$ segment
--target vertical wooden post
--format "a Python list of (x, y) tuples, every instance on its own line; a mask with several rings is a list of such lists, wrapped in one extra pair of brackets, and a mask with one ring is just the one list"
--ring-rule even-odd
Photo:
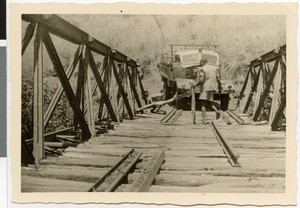
[[(107, 80), (106, 75), (107, 77), (107, 71), (108, 57), (106, 57), (108, 56), (104, 57), (102, 66), (102, 70), (100, 76), (101, 79), (103, 80)], [(103, 119), (103, 114), (104, 102), (105, 104), (104, 99), (104, 97), (101, 92), (101, 91), (100, 89), (100, 94), (101, 94), (99, 106), (98, 115), (98, 119), (101, 120)], [(97, 85), (97, 82), (96, 83)]]
[(133, 100), (131, 88), (130, 87), (129, 76), (128, 74), (126, 81), (127, 91), (128, 101), (130, 105), (130, 108), (133, 109), (134, 109), (134, 105)]
[(191, 100), (191, 106), (192, 120), (192, 124), (196, 124), (196, 109), (195, 94), (195, 89), (192, 85), (191, 90), (191, 95), (192, 93)]
[(135, 112), (136, 106), (136, 99), (134, 91), (135, 91), (135, 72), (134, 68), (131, 68), (131, 72), (133, 80), (133, 85), (131, 85), (130, 81), (130, 77), (131, 77), (129, 74), (128, 78), (129, 78), (128, 82), (129, 80), (129, 85), (132, 98), (131, 97), (132, 101), (132, 108), (134, 116), (136, 116), (136, 110)]
[(139, 98), (136, 88), (136, 79), (137, 77), (135, 76), (138, 76), (137, 73), (134, 73), (134, 70), (136, 70), (135, 67), (132, 71), (132, 72), (131, 74), (129, 68), (126, 64), (126, 72), (128, 75), (129, 80), (131, 89), (134, 95), (134, 97), (138, 106), (138, 108), (141, 108), (142, 106), (140, 101)]
[(262, 108), (263, 108), (264, 102), (268, 95), (269, 91), (274, 79), (276, 73), (279, 67), (279, 63), (281, 59), (281, 57), (279, 57), (276, 61), (275, 65), (274, 66), (269, 79), (263, 92), (261, 99), (260, 98), (259, 103), (253, 117), (253, 121), (257, 121), (257, 120)]
[(142, 98), (143, 98), (146, 105), (148, 104), (147, 96), (146, 95), (142, 82), (140, 77), (138, 76), (139, 85), (141, 90)]
[[(93, 109), (93, 105), (92, 88), (91, 83), (90, 72), (88, 69), (88, 59), (86, 55), (86, 51), (85, 49), (83, 58), (84, 62), (84, 73), (85, 95), (87, 106), (86, 104), (87, 111), (88, 125), (92, 136), (96, 135), (95, 134), (95, 122)], [(83, 110), (81, 111), (84, 111), (84, 107)]]
[[(113, 60), (111, 60), (110, 65), (110, 71), (109, 69), (110, 76), (110, 87), (111, 85), (110, 93), (112, 104), (113, 107), (116, 114), (118, 124), (120, 122), (120, 118), (117, 102), (117, 93), (116, 84), (117, 86), (116, 79), (117, 79), (116, 76), (118, 76), (118, 73), (113, 73), (114, 70), (113, 67), (114, 67), (113, 64)], [(115, 69), (116, 71), (117, 69), (117, 68)], [(111, 70), (112, 68), (113, 70)]]
[(44, 122), (43, 111), (43, 38), (42, 40), (43, 34), (43, 29), (39, 24), (34, 42), (34, 84), (33, 113), (33, 142), (34, 140), (33, 149), (33, 155), (35, 159), (35, 164), (37, 168), (40, 160), (44, 157), (44, 127), (43, 120)]
[(281, 70), (278, 70), (276, 74), (274, 82), (275, 82), (274, 87), (274, 92), (272, 101), (271, 110), (270, 108), (269, 124), (272, 124), (272, 122), (274, 118), (277, 108), (278, 110), (280, 94), (281, 83), (281, 79), (282, 75)]
[[(263, 79), (264, 81), (263, 75), (264, 67), (262, 67), (261, 72), (260, 74), (259, 72), (258, 84), (255, 96), (255, 102), (254, 100), (255, 104), (253, 113), (254, 111), (255, 113), (258, 107), (259, 102), (261, 98), (261, 95), (263, 91)], [(253, 116), (255, 115), (254, 113)]]
[[(84, 94), (83, 92), (84, 86), (84, 66), (82, 54), (81, 52), (80, 56), (80, 60), (78, 70), (77, 84), (76, 91), (76, 101), (78, 106), (82, 108), (83, 105), (80, 104), (83, 102), (83, 98), (82, 98)], [(77, 130), (79, 122), (76, 116), (75, 112), (73, 112), (74, 121), (73, 125)]]

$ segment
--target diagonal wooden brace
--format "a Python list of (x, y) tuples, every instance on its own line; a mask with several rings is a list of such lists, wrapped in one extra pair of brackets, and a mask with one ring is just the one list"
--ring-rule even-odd
[(239, 107), (241, 99), (243, 99), (244, 94), (247, 84), (248, 84), (251, 71), (251, 66), (248, 71), (246, 76), (245, 81), (243, 84), (241, 91), (238, 98), (237, 105)]
[(36, 24), (34, 23), (30, 23), (26, 29), (25, 35), (22, 41), (22, 55), (23, 55), (26, 49), (32, 38), (33, 37)]
[(127, 65), (126, 66), (126, 72), (128, 75), (129, 80), (131, 89), (133, 92), (135, 98), (137, 102), (138, 107), (141, 108), (142, 106), (137, 92), (135, 86), (133, 78), (130, 73), (130, 71)]
[(73, 91), (66, 74), (63, 67), (56, 50), (49, 34), (46, 30), (43, 35), (44, 40), (47, 51), (57, 73), (61, 83), (63, 87), (70, 104), (71, 107), (76, 116), (79, 121), (80, 126), (82, 130), (82, 134), (83, 140), (88, 140), (91, 136), (91, 134), (88, 127), (83, 114), (78, 104), (75, 96)]
[[(44, 127), (46, 128), (52, 115), (57, 104), (62, 95), (63, 91), (63, 86), (60, 84), (57, 89), (47, 109), (45, 113), (44, 120)], [(79, 46), (74, 56), (74, 58), (73, 62), (67, 70), (67, 72), (66, 72), (68, 80), (70, 79), (75, 69), (80, 58), (81, 50), (81, 46)]]
[(87, 55), (89, 58), (89, 63), (92, 70), (98, 86), (101, 92), (101, 95), (103, 98), (109, 113), (111, 117), (112, 121), (116, 122), (118, 121), (116, 115), (114, 111), (111, 102), (110, 104), (109, 96), (106, 91), (104, 83), (103, 83), (99, 72), (97, 69), (97, 67), (94, 59), (91, 53), (91, 52), (87, 46)]
[(110, 59), (111, 65), (113, 66), (113, 70), (115, 78), (117, 82), (119, 88), (119, 92), (120, 92), (124, 102), (126, 108), (130, 119), (133, 120), (134, 118), (133, 112), (131, 108), (126, 94), (121, 81), (118, 73), (114, 62), (113, 59)]

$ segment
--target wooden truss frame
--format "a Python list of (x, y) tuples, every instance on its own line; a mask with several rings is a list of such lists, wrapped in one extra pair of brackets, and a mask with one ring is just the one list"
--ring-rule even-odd
[[(140, 96), (146, 101), (145, 92), (140, 78), (137, 72), (138, 64), (127, 56), (113, 49), (101, 42), (91, 37), (85, 32), (56, 15), (35, 15), (23, 14), (22, 20), (30, 23), (27, 27), (22, 43), (22, 56), (34, 36), (34, 66), (33, 127), (33, 154), (36, 166), (38, 166), (40, 160), (45, 158), (44, 145), (45, 139), (44, 130), (47, 126), (52, 115), (64, 91), (74, 114), (74, 129), (80, 128), (82, 133), (81, 136), (82, 142), (90, 139), (95, 133), (95, 115), (93, 107), (93, 96), (98, 88), (101, 95), (97, 119), (101, 121), (105, 117), (114, 122), (120, 122), (120, 115), (127, 113), (129, 119), (134, 119), (135, 114), (136, 104), (139, 109), (142, 105)], [(43, 110), (43, 50), (44, 46), (60, 81), (60, 84), (45, 112)], [(59, 55), (51, 38), (50, 34), (57, 36), (74, 44), (78, 45), (72, 62), (66, 70), (62, 64)], [(79, 63), (76, 92), (74, 92), (69, 81), (73, 73)], [(94, 58), (97, 54), (104, 57), (102, 66), (99, 70)], [(93, 73), (95, 82), (92, 86), (91, 77)], [(139, 87), (141, 91), (139, 96), (137, 88)], [(130, 98), (131, 92), (133, 96)]]
[[(247, 99), (247, 100), (244, 106), (238, 106), (239, 108), (243, 108), (243, 113), (247, 113), (250, 105), (253, 100), (253, 96), (255, 96), (255, 106), (253, 114), (253, 121), (258, 121), (270, 92), (274, 93), (270, 112), (269, 122), (271, 125), (272, 130), (276, 130), (278, 123), (282, 117), (284, 113), (286, 105), (286, 45), (284, 45), (279, 48), (271, 51), (254, 60), (250, 63), (246, 78), (241, 90), (238, 100), (237, 105), (240, 105), (242, 99)], [(249, 81), (251, 84), (251, 89), (248, 95), (245, 94), (246, 87)], [(273, 68), (271, 70), (269, 66), (273, 64)]]

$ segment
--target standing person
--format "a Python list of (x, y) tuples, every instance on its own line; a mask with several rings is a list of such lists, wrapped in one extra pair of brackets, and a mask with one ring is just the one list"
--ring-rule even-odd
[(218, 85), (220, 81), (220, 74), (217, 67), (213, 66), (207, 64), (207, 60), (205, 59), (201, 59), (200, 64), (201, 69), (203, 72), (205, 77), (205, 81), (202, 84), (198, 82), (196, 85), (202, 85), (201, 88), (202, 88), (200, 92), (199, 99), (201, 104), (201, 108), (203, 120), (203, 124), (207, 124), (206, 119), (206, 109), (211, 107), (216, 113), (216, 116), (217, 120), (220, 116), (220, 113), (218, 109), (214, 106), (212, 102), (214, 94), (215, 93), (213, 92), (218, 90)]

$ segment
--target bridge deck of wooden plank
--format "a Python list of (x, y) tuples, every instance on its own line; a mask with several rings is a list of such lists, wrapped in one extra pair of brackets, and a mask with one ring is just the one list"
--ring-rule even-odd
[[(267, 193), (276, 192), (284, 192), (285, 188), (285, 132), (271, 132), (269, 126), (238, 125), (234, 121), (232, 125), (227, 125), (220, 119), (215, 122), (222, 133), (236, 149), (240, 156), (239, 161), (242, 167), (232, 167), (228, 161), (212, 130), (212, 125), (201, 125), (201, 113), (197, 112), (197, 125), (191, 125), (191, 112), (185, 111), (174, 125), (163, 125), (159, 123), (163, 116), (154, 114), (141, 114), (134, 120), (126, 120), (113, 130), (92, 139), (85, 143), (81, 144), (76, 148), (66, 148), (64, 155), (57, 158), (48, 158), (42, 161), (41, 168), (37, 171), (32, 167), (22, 167), (22, 192), (43, 192), (86, 191), (102, 176), (125, 154), (133, 147), (139, 152), (143, 153), (142, 157), (143, 161), (147, 161), (153, 153), (163, 149), (166, 155), (165, 160), (158, 175), (156, 176), (154, 184), (150, 188), (150, 192), (179, 192), (226, 193), (236, 192), (240, 193), (263, 192)], [(208, 119), (214, 119), (214, 113), (208, 112)], [(141, 168), (138, 164), (137, 168)]]

